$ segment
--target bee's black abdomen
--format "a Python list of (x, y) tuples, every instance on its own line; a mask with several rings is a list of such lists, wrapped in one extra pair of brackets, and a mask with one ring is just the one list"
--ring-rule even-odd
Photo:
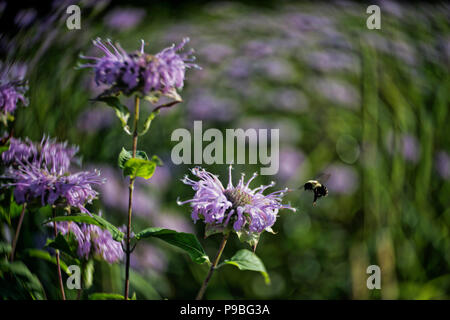
[(304, 189), (305, 190), (313, 190), (313, 186), (312, 183), (308, 182), (306, 184), (305, 182)]
[(318, 194), (321, 196), (319, 197), (323, 197), (327, 196), (328, 192), (327, 188), (323, 185), (321, 185), (321, 186), (317, 188), (318, 190)]

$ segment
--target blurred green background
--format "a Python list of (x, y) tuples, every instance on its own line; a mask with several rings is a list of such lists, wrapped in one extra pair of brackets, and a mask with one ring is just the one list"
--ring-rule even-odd
[[(279, 188), (296, 188), (323, 171), (332, 174), (327, 184), (329, 195), (313, 207), (311, 193), (290, 192), (285, 199), (298, 209), (297, 213), (283, 210), (273, 228), (278, 234), (264, 233), (256, 252), (265, 264), (273, 283), (266, 285), (260, 274), (224, 266), (214, 276), (204, 297), (211, 299), (448, 299), (450, 295), (450, 144), (449, 117), (450, 7), (446, 4), (404, 4), (388, 1), (376, 2), (381, 8), (381, 31), (366, 28), (367, 5), (347, 1), (294, 3), (288, 2), (186, 2), (181, 6), (170, 3), (82, 1), (81, 30), (68, 30), (65, 25), (65, 2), (56, 2), (52, 7), (26, 12), (34, 19), (16, 19), (13, 29), (3, 29), (0, 46), (4, 60), (24, 61), (28, 66), (30, 106), (17, 110), (14, 126), (15, 136), (40, 140), (44, 133), (80, 146), (84, 168), (98, 168), (109, 182), (100, 188), (100, 197), (91, 208), (119, 226), (126, 223), (127, 184), (116, 164), (122, 146), (131, 147), (131, 139), (123, 133), (112, 109), (88, 101), (100, 92), (87, 69), (76, 70), (80, 53), (98, 55), (90, 42), (97, 37), (118, 41), (126, 51), (138, 50), (141, 38), (147, 42), (146, 52), (157, 52), (188, 35), (202, 70), (189, 70), (182, 95), (184, 102), (161, 113), (146, 136), (139, 140), (139, 148), (161, 157), (165, 164), (150, 181), (140, 180), (136, 188), (133, 224), (136, 230), (149, 226), (165, 227), (197, 234), (210, 257), (215, 255), (221, 236), (203, 239), (204, 225), (191, 223), (189, 206), (178, 207), (175, 200), (192, 198), (194, 192), (179, 181), (191, 166), (173, 164), (169, 156), (175, 143), (170, 141), (171, 132), (177, 128), (192, 130), (193, 120), (203, 120), (203, 128), (275, 128), (280, 130), (280, 169), (276, 176), (258, 176), (253, 185), (276, 181)], [(133, 255), (131, 289), (139, 299), (194, 299), (208, 268), (192, 263), (187, 255), (157, 240), (139, 244)], [(123, 293), (124, 266), (95, 262), (94, 285), (84, 293), (100, 292)], [(48, 231), (41, 224), (44, 212), (30, 212), (26, 215), (18, 248), (43, 248)], [(43, 285), (48, 298), (57, 298), (55, 265), (28, 257), (23, 260)], [(374, 264), (381, 267), (381, 290), (368, 290), (366, 268)], [(3, 241), (9, 242), (18, 220), (14, 215), (11, 221), (3, 219), (1, 233)], [(239, 249), (248, 247), (233, 236), (222, 257), (229, 258)], [(226, 182), (226, 165), (205, 166)], [(251, 175), (259, 166), (236, 165), (234, 171)], [(6, 6), (1, 19), (15, 19), (13, 15)], [(145, 102), (142, 108), (144, 116), (150, 112), (151, 106)], [(73, 299), (77, 293), (66, 290), (69, 297)]]

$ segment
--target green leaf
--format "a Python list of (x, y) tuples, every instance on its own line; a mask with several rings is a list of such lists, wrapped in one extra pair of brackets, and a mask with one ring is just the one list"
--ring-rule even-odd
[[(125, 164), (128, 160), (132, 158), (132, 151), (128, 151), (123, 148), (122, 149), (118, 158), (118, 164), (119, 168), (124, 169), (125, 165)], [(141, 159), (148, 160), (148, 157), (145, 151), (137, 150), (136, 153), (136, 158)]]
[[(10, 273), (14, 278), (15, 282), (13, 287), (9, 282), (9, 291), (3, 290), (2, 283), (0, 282), (0, 289), (2, 298), (8, 300), (11, 291), (16, 291), (22, 288), (25, 290), (27, 296), (35, 300), (43, 300), (45, 297), (45, 293), (42, 285), (36, 275), (32, 274), (25, 264), (19, 261), (15, 261), (11, 263), (5, 260), (4, 261), (0, 260), (0, 275), (6, 273)], [(0, 276), (0, 280), (3, 278)]]
[(0, 154), (8, 150), (9, 150), (9, 146), (7, 145), (3, 145), (5, 146), (0, 146)]
[(122, 232), (113, 225), (101, 217), (97, 215), (93, 214), (91, 216), (87, 214), (81, 213), (77, 215), (63, 216), (59, 216), (52, 218), (45, 222), (46, 223), (56, 221), (56, 222), (65, 221), (71, 221), (79, 223), (83, 223), (96, 225), (104, 229), (108, 230), (111, 234), (114, 240), (119, 242), (123, 240), (124, 233)]
[(118, 164), (119, 168), (123, 169), (125, 165), (125, 164), (128, 160), (132, 158), (132, 153), (124, 149), (123, 147), (119, 155), (118, 160)]
[(11, 193), (11, 197), (9, 209), (9, 216), (11, 219), (16, 217), (20, 215), (24, 204), (20, 205), (15, 202), (13, 193)]
[(83, 267), (82, 273), (83, 271), (83, 276), (82, 276), (84, 288), (88, 289), (92, 286), (93, 282), (94, 268), (94, 262), (93, 260), (89, 260)]
[(218, 268), (223, 266), (227, 264), (233, 265), (237, 267), (241, 270), (247, 270), (261, 272), (265, 280), (266, 284), (270, 284), (270, 279), (268, 274), (262, 261), (256, 254), (249, 250), (245, 249), (241, 249), (230, 259), (226, 260), (219, 265)]
[[(35, 258), (41, 259), (52, 263), (56, 265), (57, 264), (56, 257), (50, 255), (50, 253), (46, 251), (38, 249), (27, 249), (26, 252), (28, 256)], [(61, 260), (60, 259), (60, 264), (61, 270), (65, 272), (66, 274), (70, 276), (71, 274), (68, 269), (67, 265)]]
[(131, 158), (125, 163), (123, 171), (125, 176), (129, 176), (133, 179), (137, 177), (141, 177), (147, 179), (151, 178), (156, 168), (156, 164), (154, 161), (137, 158)]
[(103, 102), (107, 104), (108, 106), (112, 107), (117, 110), (125, 114), (129, 112), (127, 107), (121, 103), (119, 98), (115, 96), (102, 96), (102, 95), (98, 97), (92, 100), (94, 101)]
[(225, 229), (223, 225), (221, 224), (217, 225), (207, 224), (205, 228), (205, 233), (204, 237), (205, 239), (210, 236), (215, 234), (222, 233)]
[(130, 272), (130, 286), (135, 290), (140, 293), (140, 294), (144, 299), (148, 299), (152, 300), (157, 299), (161, 299), (161, 296), (149, 282), (148, 280), (147, 280), (138, 273), (131, 269)]
[(151, 161), (156, 162), (154, 163), (158, 166), (162, 166), (164, 165), (163, 161), (158, 157), (159, 156), (153, 155)]
[(138, 134), (141, 136), (147, 133), (150, 127), (151, 123), (159, 112), (152, 112), (148, 117), (145, 122), (144, 125), (143, 130)]
[(92, 100), (94, 101), (103, 102), (107, 104), (109, 106), (114, 108), (116, 113), (116, 115), (120, 121), (124, 131), (130, 135), (132, 134), (130, 129), (128, 125), (128, 120), (130, 115), (129, 111), (127, 107), (121, 103), (119, 98), (115, 96), (102, 96), (102, 95)]
[(170, 244), (180, 248), (186, 251), (194, 262), (201, 264), (205, 262), (210, 263), (209, 259), (197, 238), (193, 234), (180, 232), (173, 230), (155, 227), (151, 227), (153, 228), (148, 228), (136, 234), (135, 237), (138, 240), (145, 238), (154, 237), (158, 238)]
[(0, 255), (8, 255), (11, 251), (11, 245), (8, 243), (4, 242), (0, 242)]
[(239, 231), (237, 232), (236, 232), (240, 241), (242, 242), (246, 242), (253, 248), (254, 252), (259, 241), (260, 235), (260, 233), (256, 233), (244, 231)]
[(55, 249), (57, 249), (70, 255), (74, 255), (71, 247), (64, 236), (60, 233), (59, 232), (55, 239), (47, 239), (46, 245), (44, 246), (49, 247), (51, 247)]
[(109, 293), (93, 293), (92, 295), (91, 293), (88, 297), (89, 300), (124, 300), (124, 296), (119, 294)]

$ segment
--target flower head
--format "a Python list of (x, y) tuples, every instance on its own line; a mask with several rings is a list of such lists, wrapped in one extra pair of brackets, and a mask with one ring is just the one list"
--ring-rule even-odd
[[(77, 243), (77, 253), (80, 258), (88, 260), (91, 257), (102, 259), (110, 263), (114, 263), (122, 260), (124, 253), (120, 242), (115, 241), (112, 237), (110, 232), (95, 225), (87, 224), (79, 224), (72, 222), (63, 221), (57, 223), (57, 229), (64, 235), (72, 233)], [(53, 221), (48, 225), (53, 227)]]
[(233, 229), (237, 232), (245, 232), (248, 234), (259, 234), (265, 230), (270, 231), (277, 218), (278, 210), (283, 209), (296, 210), (289, 205), (285, 205), (281, 203), (283, 196), (287, 189), (276, 191), (264, 196), (263, 192), (275, 184), (262, 185), (254, 189), (249, 187), (252, 180), (256, 177), (256, 172), (246, 183), (244, 180), (244, 173), (236, 186), (233, 186), (231, 172), (232, 168), (230, 165), (229, 170), (229, 179), (227, 187), (225, 189), (217, 176), (212, 174), (201, 168), (193, 168), (190, 172), (200, 180), (195, 181), (185, 176), (182, 182), (191, 186), (196, 192), (193, 199), (187, 200), (182, 202), (178, 202), (179, 205), (190, 203), (192, 208), (192, 218), (195, 222), (202, 218), (207, 226), (217, 229), (225, 228), (232, 225)]
[(23, 141), (20, 139), (10, 138), (9, 142), (10, 144), (9, 149), (3, 152), (1, 156), (3, 163), (7, 165), (11, 165), (17, 162), (23, 163), (31, 159), (37, 155), (37, 149), (35, 145), (32, 141), (27, 138)]
[(41, 200), (42, 205), (52, 205), (57, 202), (62, 202), (68, 205), (79, 208), (83, 212), (88, 212), (84, 205), (91, 202), (97, 196), (97, 192), (93, 190), (91, 185), (96, 184), (100, 184), (104, 182), (99, 176), (99, 171), (89, 172), (87, 171), (72, 173), (68, 170), (78, 149), (77, 147), (68, 146), (67, 143), (59, 143), (54, 140), (44, 137), (40, 144), (36, 145), (27, 140), (23, 142), (19, 140), (13, 140), (9, 150), (2, 154), (2, 158), (4, 162), (10, 165), (7, 169), (4, 177), (12, 181), (5, 186), (15, 186), (14, 195), (17, 202), (22, 203), (30, 201), (37, 198)]
[(82, 56), (82, 58), (92, 60), (92, 62), (80, 66), (83, 68), (93, 68), (95, 72), (95, 80), (98, 85), (108, 85), (111, 92), (122, 92), (128, 95), (137, 92), (146, 95), (152, 92), (159, 92), (166, 94), (174, 90), (183, 88), (184, 83), (186, 69), (192, 67), (199, 67), (195, 64), (191, 62), (195, 59), (192, 55), (193, 51), (181, 53), (179, 52), (190, 39), (186, 38), (177, 46), (173, 45), (163, 50), (155, 55), (151, 55), (144, 52), (144, 41), (142, 41), (141, 50), (132, 53), (128, 53), (118, 44), (114, 45), (109, 39), (105, 43), (99, 38), (93, 41), (94, 46), (101, 50), (105, 55), (102, 57), (90, 57)]
[(27, 82), (23, 79), (27, 67), (21, 65), (17, 65), (5, 66), (0, 64), (1, 71), (0, 72), (0, 115), (5, 123), (8, 116), (12, 115), (18, 106), (19, 102), (26, 106), (28, 105), (28, 101), (26, 97), (25, 98), (25, 93), (28, 89)]

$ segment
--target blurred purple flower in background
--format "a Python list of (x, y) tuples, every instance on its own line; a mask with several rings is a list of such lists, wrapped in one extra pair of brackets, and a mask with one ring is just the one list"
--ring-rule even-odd
[(202, 61), (204, 60), (207, 62), (214, 64), (223, 62), (223, 60), (230, 56), (234, 53), (234, 49), (231, 47), (225, 44), (219, 43), (210, 43), (199, 49), (198, 54), (202, 57)]
[(437, 172), (438, 172), (440, 176), (444, 179), (450, 179), (450, 155), (445, 151), (439, 151), (436, 156), (435, 163)]
[(232, 78), (247, 78), (250, 74), (252, 68), (252, 64), (251, 63), (248, 59), (240, 57), (233, 59), (226, 69), (226, 73)]
[(359, 72), (359, 63), (357, 58), (348, 53), (341, 52), (336, 50), (328, 50), (326, 51), (318, 51), (309, 53), (306, 58), (306, 62), (312, 67), (319, 70), (324, 72), (337, 71), (341, 70), (346, 71)]
[(275, 51), (274, 47), (270, 44), (264, 41), (258, 40), (252, 40), (244, 44), (244, 51), (246, 56), (248, 56), (256, 58), (260, 58), (266, 56), (272, 55)]
[(77, 127), (80, 131), (88, 133), (94, 133), (100, 130), (105, 129), (111, 127), (115, 119), (114, 114), (110, 112), (109, 108), (101, 106), (97, 108), (93, 109), (88, 109), (84, 111), (80, 115), (77, 120)]
[(312, 89), (316, 91), (321, 94), (331, 102), (335, 102), (342, 106), (347, 107), (353, 109), (359, 107), (360, 99), (358, 91), (351, 85), (344, 82), (329, 78), (319, 78), (312, 82)]
[(291, 147), (286, 148), (281, 148), (279, 158), (282, 159), (279, 169), (278, 173), (278, 177), (280, 181), (285, 182), (296, 177), (298, 175), (298, 171), (303, 163), (305, 159), (305, 155), (300, 151)]
[(258, 70), (266, 77), (272, 80), (279, 81), (288, 81), (293, 79), (295, 75), (295, 70), (290, 63), (286, 60), (275, 58), (272, 58), (258, 61), (255, 67)]
[(395, 144), (393, 132), (389, 132), (386, 137), (386, 144), (387, 150), (390, 154), (394, 154), (395, 152), (399, 152), (405, 160), (413, 163), (417, 163), (419, 159), (420, 153), (420, 146), (418, 140), (413, 135), (409, 134), (404, 134), (400, 135), (398, 141), (399, 145)]
[(169, 229), (178, 231), (179, 232), (193, 233), (194, 229), (192, 226), (191, 222), (182, 216), (176, 213), (172, 213), (164, 211), (157, 215), (153, 219), (153, 223), (155, 226)]
[(418, 140), (413, 136), (411, 135), (404, 135), (402, 138), (402, 153), (404, 158), (409, 161), (415, 163), (417, 163), (418, 160), (420, 155), (420, 149)]
[(145, 9), (135, 8), (116, 8), (107, 14), (104, 19), (105, 24), (110, 28), (122, 31), (126, 31), (131, 29), (135, 27), (143, 20), (146, 15)]
[(358, 187), (359, 183), (358, 175), (355, 169), (351, 166), (338, 164), (333, 164), (323, 171), (330, 175), (330, 177), (326, 184), (326, 185), (331, 192), (339, 194), (351, 194), (355, 192)]
[(190, 118), (194, 120), (207, 120), (228, 121), (234, 118), (236, 114), (237, 110), (237, 106), (234, 100), (226, 98), (220, 98), (210, 91), (201, 89), (199, 89), (193, 94), (187, 103), (187, 109), (189, 113)]
[[(10, 114), (14, 113), (18, 105), (19, 100), (24, 106), (28, 106), (28, 101), (24, 95), (28, 88), (27, 83), (24, 79), (27, 68), (24, 64), (16, 64), (10, 65), (0, 64), (0, 112), (2, 117), (5, 117)], [(7, 120), (3, 120), (4, 123)]]
[(142, 242), (136, 248), (136, 252), (131, 257), (130, 263), (133, 269), (136, 269), (145, 272), (150, 270), (155, 271), (160, 273), (165, 271), (168, 263), (166, 255), (163, 250), (159, 249), (158, 247), (148, 243)]
[(279, 89), (281, 90), (271, 91), (268, 95), (268, 100), (273, 107), (282, 110), (286, 111), (299, 112), (305, 111), (308, 107), (308, 99), (300, 90), (290, 89)]
[[(107, 183), (103, 184), (99, 186), (100, 198), (107, 207), (122, 211), (126, 211), (128, 207), (128, 201), (127, 197), (117, 196), (120, 195), (127, 194), (128, 189), (125, 183), (123, 183), (124, 178), (114, 169), (108, 166), (99, 166), (102, 172), (102, 176), (106, 178)], [(148, 217), (159, 211), (159, 205), (157, 201), (150, 192), (147, 192), (141, 188), (135, 190), (133, 200), (133, 210), (138, 215), (142, 217)], [(161, 168), (157, 168), (156, 172)]]
[(281, 200), (288, 188), (265, 195), (262, 193), (275, 184), (262, 185), (254, 189), (249, 188), (250, 183), (258, 175), (254, 174), (245, 184), (243, 173), (237, 185), (233, 187), (231, 171), (233, 166), (229, 166), (229, 181), (225, 189), (217, 176), (212, 174), (201, 168), (194, 168), (191, 170), (192, 174), (199, 178), (199, 181), (192, 180), (186, 176), (182, 179), (183, 183), (192, 186), (193, 190), (196, 191), (194, 198), (186, 201), (178, 201), (179, 206), (190, 202), (192, 209), (192, 218), (195, 222), (200, 219), (204, 220), (205, 224), (215, 227), (227, 227), (229, 223), (233, 223), (233, 229), (236, 231), (245, 231), (251, 233), (260, 233), (268, 229), (275, 223), (279, 209), (288, 209), (294, 211), (296, 210), (288, 205), (282, 205)]
[(36, 10), (31, 8), (32, 9), (25, 9), (18, 12), (14, 20), (15, 24), (20, 27), (23, 28), (28, 26), (32, 23), (33, 23), (35, 19), (37, 16), (37, 12)]

